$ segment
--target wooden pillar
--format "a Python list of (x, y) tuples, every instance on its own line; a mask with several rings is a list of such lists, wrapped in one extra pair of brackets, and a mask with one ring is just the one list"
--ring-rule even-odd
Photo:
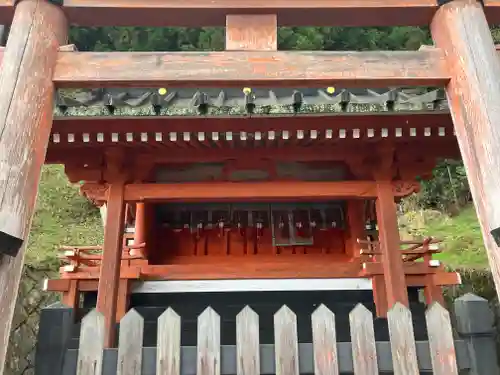
[(499, 232), (500, 224), (500, 112), (499, 108), (500, 98), (500, 63), (486, 19), (480, 2), (469, 0), (455, 0), (440, 7), (431, 24), (431, 30), (436, 46), (443, 50), (452, 80), (446, 88), (448, 99), (458, 141), (468, 177), (470, 188), (478, 215), (488, 256), (498, 295), (500, 296), (500, 263), (499, 234), (496, 242), (492, 233)]
[(408, 297), (402, 257), (400, 250), (400, 241), (397, 218), (397, 212), (394, 200), (393, 188), (390, 181), (377, 181), (377, 192), (376, 211), (379, 235), (380, 246), (382, 255), (381, 260), (384, 274), (386, 299), (387, 299), (387, 308), (390, 309), (397, 301), (408, 306)]
[(0, 68), (0, 197), (0, 285), (0, 375), (3, 371), (11, 324), (24, 258), (24, 247), (29, 231), (37, 193), (41, 168), (44, 161), (52, 123), (54, 90), (52, 78), (59, 45), (66, 43), (68, 26), (64, 14), (60, 8), (43, 0), (23, 0), (17, 5), (10, 33)]
[(103, 256), (101, 270), (98, 287), (97, 308), (105, 317), (105, 347), (112, 347), (115, 342), (115, 322), (117, 310), (118, 291), (120, 276), (120, 265), (123, 241), (124, 221), (124, 213), (125, 209), (124, 200), (124, 183), (120, 181), (110, 183), (108, 193), (106, 222), (104, 236)]
[(136, 206), (135, 219), (135, 223), (134, 244), (136, 245), (143, 244), (146, 240), (146, 204), (143, 202), (137, 202)]
[(348, 245), (347, 254), (353, 257), (360, 257), (359, 246), (356, 240), (360, 239), (364, 240), (365, 238), (364, 201), (360, 199), (353, 200), (347, 200), (347, 222), (349, 229), (349, 240)]

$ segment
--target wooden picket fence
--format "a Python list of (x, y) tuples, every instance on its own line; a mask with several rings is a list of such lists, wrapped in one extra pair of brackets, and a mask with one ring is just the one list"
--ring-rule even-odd
[[(299, 350), (298, 338), (296, 316), (288, 307), (284, 306), (274, 315), (275, 345), (259, 345), (259, 316), (248, 306), (239, 313), (236, 320), (236, 351), (223, 353), (225, 357), (234, 356), (231, 360), (236, 362), (236, 374), (247, 375), (261, 375), (261, 356), (268, 356), (270, 347), (274, 349), (274, 373), (278, 375), (298, 375), (305, 372), (313, 372), (318, 375), (339, 375), (339, 344), (348, 344), (352, 353), (353, 373), (359, 375), (378, 375), (380, 371), (388, 371), (378, 365), (381, 355), (380, 343), (376, 343), (375, 338), (372, 313), (359, 303), (349, 314), (351, 343), (336, 343), (335, 315), (322, 304), (311, 316), (313, 338), (312, 349), (312, 371), (308, 371), (309, 364), (300, 362), (307, 360), (306, 350)], [(411, 313), (405, 306), (398, 304), (390, 310), (388, 317), (393, 373), (400, 375), (418, 375), (422, 369), (423, 348), (417, 349), (422, 343), (415, 343)], [(448, 311), (436, 303), (427, 310), (428, 347), (433, 374), (438, 375), (458, 375), (455, 343)], [(181, 317), (169, 308), (158, 318), (158, 338), (156, 350), (156, 374), (180, 375), (187, 373), (181, 368), (189, 355), (181, 345)], [(229, 360), (221, 361), (220, 328), (220, 317), (210, 306), (198, 318), (196, 354), (191, 353), (192, 361), (196, 362), (196, 375), (221, 375), (221, 364)], [(114, 373), (120, 375), (143, 375), (143, 347), (144, 319), (134, 310), (130, 310), (120, 323), (119, 342)], [(104, 349), (102, 344), (104, 332), (104, 317), (94, 309), (84, 317), (82, 321), (76, 375), (99, 375), (107, 373), (103, 368)]]

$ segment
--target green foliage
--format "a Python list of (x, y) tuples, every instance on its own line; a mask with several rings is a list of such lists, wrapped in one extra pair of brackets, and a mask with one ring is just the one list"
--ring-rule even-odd
[[(82, 51), (166, 51), (223, 50), (225, 36), (223, 28), (158, 28), (136, 27), (113, 27), (89, 28), (73, 27), (70, 32), (70, 40)], [(279, 29), (278, 42), (280, 50), (416, 50), (423, 44), (432, 44), (428, 30), (414, 27), (370, 28), (320, 27), (284, 27)]]
[(437, 209), (448, 213), (455, 214), (463, 207), (470, 203), (471, 199), (468, 182), (464, 166), (462, 161), (452, 160), (445, 160), (436, 167), (433, 172), (433, 177), (431, 180), (422, 182), (422, 189), (420, 193), (417, 197), (417, 202), (420, 207), (427, 208)]
[(44, 268), (55, 268), (59, 265), (56, 250), (61, 245), (87, 245), (102, 244), (102, 224), (99, 212), (90, 202), (79, 194), (78, 187), (70, 185), (64, 173), (64, 167), (51, 165), (44, 167), (40, 183), (36, 212), (33, 220), (26, 257), (26, 265), (35, 267), (43, 265)]

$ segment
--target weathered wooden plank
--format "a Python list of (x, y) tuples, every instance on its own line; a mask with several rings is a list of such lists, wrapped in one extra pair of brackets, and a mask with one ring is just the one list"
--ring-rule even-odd
[(24, 244), (29, 233), (37, 192), (40, 173), (46, 152), (52, 123), (53, 99), (53, 85), (51, 79), (57, 55), (58, 44), (65, 44), (67, 32), (66, 20), (61, 10), (56, 6), (40, 0), (26, 0), (17, 5), (16, 11), (0, 71), (0, 259), (0, 374), (3, 372), (11, 325), (24, 258)]
[(314, 370), (315, 375), (339, 375), (339, 370), (337, 348), (335, 322), (335, 315), (323, 304), (316, 309), (312, 315), (312, 327), (314, 358)]
[[(471, 191), (478, 216), (498, 296), (500, 293), (500, 207), (497, 203), (500, 198), (500, 155), (497, 151), (500, 147), (500, 131), (498, 125), (500, 121), (500, 82), (497, 78), (500, 74), (500, 62), (481, 3), (473, 0), (461, 0), (447, 3), (439, 9), (431, 25), (431, 31), (436, 45), (446, 51), (446, 57), (452, 79), (446, 88), (448, 100)], [(495, 243), (495, 233), (497, 238)]]
[(449, 312), (438, 303), (434, 303), (426, 312), (426, 321), (429, 340), (429, 346), (431, 355), (431, 359), (433, 367), (433, 374), (438, 375), (458, 375), (456, 355), (451, 322)]
[(72, 22), (84, 26), (186, 26), (191, 27), (214, 26), (224, 26), (225, 16), (229, 14), (277, 14), (280, 26), (383, 26), (414, 25), (427, 26), (438, 5), (434, 0), (389, 0), (385, 1), (341, 0), (332, 1), (326, 0), (309, 1), (305, 0), (276, 0), (272, 1), (260, 0), (242, 0), (238, 1), (224, 0), (199, 0), (184, 2), (173, 0), (129, 0), (125, 2), (117, 0), (65, 0), (64, 5)]
[(131, 309), (120, 321), (118, 356), (117, 375), (141, 375), (142, 361), (142, 348), (144, 329), (144, 319), (135, 309)]
[(76, 375), (101, 375), (102, 371), (104, 342), (105, 326), (104, 316), (95, 309), (90, 312), (82, 319), (79, 346)]
[(156, 373), (164, 375), (180, 375), (180, 366), (181, 360), (180, 356), (181, 332), (181, 318), (173, 309), (169, 308), (159, 317), (158, 322), (157, 347), (156, 368)]
[(275, 355), (276, 375), (299, 375), (298, 335), (297, 328), (297, 321), (296, 316), (287, 306), (283, 306), (274, 316)]
[(361, 304), (358, 304), (351, 312), (349, 315), (353, 362), (354, 370), (354, 375), (379, 375), (377, 356), (373, 323), (373, 314)]
[(237, 361), (237, 375), (260, 375), (260, 361), (259, 338), (259, 316), (247, 305), (236, 317), (236, 339)]
[(197, 342), (197, 348), (198, 352), (197, 361), (197, 375), (220, 375), (220, 317), (210, 306), (198, 317), (198, 326), (197, 333), (198, 337)]
[(405, 306), (397, 302), (389, 311), (387, 316), (388, 320), (391, 346), (392, 358), (394, 369), (394, 375), (419, 375), (419, 370), (416, 351), (416, 347), (413, 326), (411, 311)]
[(88, 52), (60, 52), (54, 80), (58, 87), (97, 87), (108, 86), (161, 87), (165, 86), (186, 87), (241, 87), (247, 85), (254, 87), (297, 87), (303, 85), (321, 87), (331, 86), (352, 87), (378, 87), (424, 85), (433, 86), (443, 86), (448, 82), (449, 76), (443, 68), (443, 57), (441, 51), (436, 49), (422, 51), (332, 52), (301, 52), (297, 51), (285, 52), (177, 52), (173, 53), (151, 52), (114, 52), (110, 53)]

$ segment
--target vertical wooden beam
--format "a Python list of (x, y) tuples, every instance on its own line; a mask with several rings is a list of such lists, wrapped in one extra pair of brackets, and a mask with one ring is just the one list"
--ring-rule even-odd
[(364, 240), (365, 235), (364, 204), (363, 200), (357, 199), (359, 200), (347, 200), (347, 221), (349, 229), (349, 239), (347, 251), (347, 255), (354, 257), (360, 257), (359, 246), (357, 240), (360, 239)]
[(480, 2), (473, 0), (455, 0), (440, 7), (431, 24), (431, 32), (436, 45), (444, 51), (451, 78), (446, 90), (457, 137), (468, 178), (471, 191), (481, 227), (498, 295), (500, 296), (500, 155), (500, 79), (500, 64), (488, 24)]
[(390, 181), (377, 181), (377, 190), (378, 194), (376, 204), (376, 211), (379, 234), (379, 238), (382, 256), (381, 260), (383, 268), (388, 309), (398, 302), (408, 307), (408, 297), (402, 258), (400, 251), (400, 241), (397, 218), (397, 212), (394, 200), (392, 185)]
[(106, 222), (104, 236), (103, 257), (98, 287), (97, 310), (103, 314), (105, 319), (105, 347), (113, 347), (115, 340), (115, 321), (117, 309), (118, 292), (120, 272), (120, 264), (123, 240), (124, 222), (124, 185), (123, 181), (117, 181), (110, 184), (108, 191)]
[(228, 15), (226, 18), (226, 50), (231, 51), (272, 51), (277, 50), (277, 15)]
[(24, 0), (18, 3), (0, 70), (0, 259), (0, 375), (3, 371), (11, 325), (24, 258), (24, 247), (29, 231), (37, 193), (39, 178), (47, 147), (52, 123), (52, 116), (54, 89), (52, 78), (59, 45), (66, 43), (68, 26), (64, 14), (60, 8), (43, 0)]
[(135, 222), (134, 245), (138, 245), (145, 242), (146, 238), (146, 207), (144, 202), (136, 202)]

